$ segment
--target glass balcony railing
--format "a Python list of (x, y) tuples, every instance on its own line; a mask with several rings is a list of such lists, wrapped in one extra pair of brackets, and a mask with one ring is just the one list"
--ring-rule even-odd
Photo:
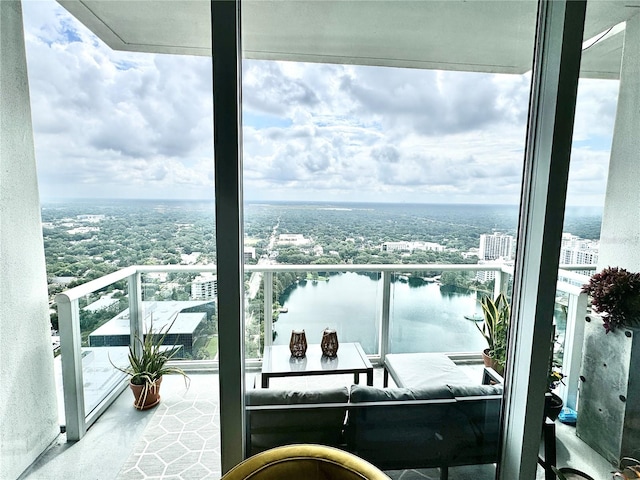
[[(292, 329), (305, 329), (310, 343), (318, 343), (325, 327), (336, 328), (341, 342), (359, 342), (374, 365), (382, 362), (387, 353), (422, 352), (443, 352), (478, 361), (485, 342), (474, 324), (482, 319), (478, 300), (483, 296), (509, 292), (512, 273), (509, 267), (465, 264), (385, 265), (245, 265), (245, 366), (259, 368), (264, 346), (288, 343)], [(88, 428), (126, 386), (126, 376), (113, 367), (127, 365), (128, 346), (151, 328), (171, 327), (165, 343), (180, 346), (179, 359), (185, 369), (217, 370), (217, 280), (215, 266), (158, 265), (129, 267), (57, 295), (61, 348), (61, 371), (67, 435), (70, 440), (80, 439)], [(589, 278), (571, 270), (585, 270), (589, 266), (562, 266), (558, 278), (558, 302), (555, 314), (557, 355), (567, 380), (559, 392), (568, 406), (575, 406), (582, 342), (582, 322), (575, 322), (586, 314), (587, 298), (579, 289)], [(467, 280), (480, 276), (485, 279), (490, 275), (492, 290), (464, 290), (456, 287), (451, 274)]]

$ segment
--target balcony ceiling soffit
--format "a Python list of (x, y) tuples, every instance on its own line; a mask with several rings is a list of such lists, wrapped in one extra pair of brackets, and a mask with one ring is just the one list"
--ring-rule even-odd
[[(498, 73), (523, 73), (531, 68), (537, 2), (533, 0), (498, 1), (462, 0), (411, 2), (389, 1), (275, 0), (243, 1), (243, 45), (245, 58), (364, 65), (371, 65)], [(197, 55), (210, 55), (210, 8), (208, 0), (57, 0), (70, 12), (113, 49), (153, 53)], [(640, 12), (640, 0), (589, 0), (584, 38), (589, 39)], [(620, 33), (604, 39), (583, 53), (583, 76), (593, 78), (618, 78), (624, 34)]]

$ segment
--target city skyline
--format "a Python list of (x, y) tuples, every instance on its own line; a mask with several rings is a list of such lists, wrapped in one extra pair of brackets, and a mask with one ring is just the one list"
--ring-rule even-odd
[[(530, 75), (501, 75), (408, 69), (244, 60), (243, 65), (244, 188), (246, 201), (307, 201), (517, 204), (519, 200)], [(120, 198), (213, 199), (211, 62), (210, 58), (114, 52), (52, 0), (24, 2), (25, 34), (41, 198)], [(567, 204), (601, 206), (604, 198), (618, 81), (584, 79), (580, 84)]]

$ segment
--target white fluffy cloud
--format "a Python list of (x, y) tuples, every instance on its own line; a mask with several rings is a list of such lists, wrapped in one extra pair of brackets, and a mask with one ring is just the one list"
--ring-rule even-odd
[[(244, 167), (245, 195), (249, 199), (518, 203), (523, 159), (530, 76), (503, 75), (244, 60), (243, 65)], [(213, 190), (213, 136), (211, 62), (208, 58), (113, 52), (54, 1), (24, 2), (25, 33), (40, 184), (43, 198), (71, 196), (86, 197), (211, 198)], [(596, 204), (603, 198), (617, 91), (617, 82), (587, 81), (581, 83), (569, 191), (570, 202)]]

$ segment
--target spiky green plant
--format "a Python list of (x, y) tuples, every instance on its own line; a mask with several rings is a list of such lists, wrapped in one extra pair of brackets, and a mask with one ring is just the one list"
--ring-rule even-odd
[(178, 374), (183, 376), (185, 380), (185, 385), (188, 385), (189, 377), (182, 369), (176, 366), (167, 365), (167, 362), (173, 358), (179, 351), (175, 343), (171, 348), (163, 344), (169, 331), (173, 325), (177, 317), (177, 313), (165, 330), (161, 329), (156, 332), (153, 331), (153, 319), (150, 323), (149, 331), (142, 340), (139, 336), (135, 336), (135, 341), (140, 347), (140, 354), (136, 355), (133, 344), (129, 346), (129, 366), (123, 368), (111, 363), (117, 369), (131, 377), (130, 382), (135, 385), (143, 385), (143, 390), (141, 403), (143, 404), (150, 389), (155, 388), (154, 385), (159, 378), (166, 374)]
[(488, 345), (488, 350), (487, 354), (492, 358), (503, 368), (506, 362), (507, 336), (510, 313), (510, 306), (506, 297), (502, 292), (493, 300), (486, 295), (481, 299), (481, 304), (484, 316), (484, 321), (481, 326), (477, 323), (475, 324), (487, 341)]

